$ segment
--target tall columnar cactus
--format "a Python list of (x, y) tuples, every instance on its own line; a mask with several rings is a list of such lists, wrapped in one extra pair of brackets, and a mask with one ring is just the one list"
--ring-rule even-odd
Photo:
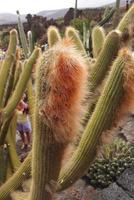
[[(85, 56), (86, 52), (82, 44), (76, 31), (69, 27), (66, 31), (66, 39), (62, 41), (57, 35), (49, 50), (43, 55), (39, 63), (37, 71), (35, 115), (34, 116), (34, 133), (32, 171), (33, 177), (29, 200), (35, 200), (52, 199), (53, 193), (56, 189), (61, 190), (69, 186), (84, 174), (88, 168), (96, 153), (96, 148), (102, 133), (113, 127), (114, 122), (118, 120), (123, 114), (127, 112), (134, 99), (133, 100), (134, 92), (132, 86), (134, 82), (134, 62), (130, 53), (126, 50), (122, 51), (117, 58), (113, 65), (107, 81), (94, 111), (83, 134), (78, 147), (69, 162), (61, 171), (58, 184), (57, 183), (62, 160), (67, 145), (74, 136), (75, 132), (79, 132), (80, 116), (82, 106), (84, 103), (83, 98), (85, 95), (85, 86), (87, 73), (86, 69), (89, 64), (89, 60), (81, 58), (81, 54)], [(89, 80), (89, 91), (94, 92), (99, 84), (101, 84), (111, 63), (115, 58), (118, 52), (121, 35), (120, 31), (112, 31), (107, 36), (103, 46), (92, 69)], [(35, 63), (40, 51), (36, 50), (29, 60), (25, 62), (24, 69), (29, 71), (29, 75), (23, 70), (14, 91), (5, 108), (1, 110), (0, 114), (2, 126), (5, 132), (4, 137), (0, 131), (0, 144), (2, 137), (4, 143), (7, 132), (3, 127), (5, 123), (13, 111), (22, 95), (23, 90), (26, 86), (23, 81), (26, 77), (27, 81), (30, 75), (32, 66)], [(6, 199), (9, 193), (20, 185), (26, 176), (30, 174), (31, 168), (31, 158), (29, 155), (28, 157), (21, 166), (7, 182), (0, 187), (0, 200)], [(128, 22), (128, 20), (118, 29), (122, 31)], [(14, 164), (14, 160), (11, 153), (10, 158)], [(26, 58), (29, 54), (29, 49), (27, 54), (25, 50)], [(131, 13), (129, 17), (131, 18), (133, 12), (127, 11)], [(14, 144), (12, 142), (10, 146), (14, 148)], [(71, 45), (73, 41), (75, 46)], [(12, 153), (11, 148), (8, 150)], [(129, 19), (127, 17), (123, 19)], [(22, 40), (24, 43), (24, 38)]]
[(27, 41), (23, 26), (23, 24), (22, 24), (19, 11), (16, 12), (18, 16), (18, 27), (21, 43), (21, 44), (23, 48), (25, 56), (25, 58), (28, 58), (29, 54), (28, 44)]
[[(20, 39), (23, 49), (25, 57), (25, 59), (29, 58), (29, 57), (32, 53), (33, 47), (34, 49), (31, 39), (32, 41), (31, 35), (32, 37), (31, 33), (28, 38), (29, 40), (29, 47), (28, 49), (28, 44), (26, 36), (24, 30), (23, 24), (21, 20), (21, 18), (19, 12), (20, 11), (17, 11), (18, 17), (18, 26)], [(32, 124), (33, 124), (33, 112), (34, 98), (34, 94), (32, 86), (32, 80), (30, 79), (27, 86), (28, 99), (30, 114), (30, 116)]]
[(50, 26), (47, 32), (48, 38), (48, 43), (49, 47), (51, 47), (57, 43), (57, 42), (61, 40), (61, 37), (58, 29), (54, 26)]
[[(10, 41), (8, 49), (6, 55), (5, 59), (2, 63), (2, 65), (0, 71), (1, 90), (0, 91), (1, 99), (1, 103), (0, 108), (1, 106), (0, 125), (0, 153), (2, 157), (4, 156), (4, 152), (3, 143), (7, 143), (8, 148), (6, 150), (7, 154), (9, 154), (9, 157), (7, 157), (8, 161), (7, 166), (5, 162), (3, 162), (3, 169), (7, 168), (5, 172), (3, 172), (3, 177), (5, 177), (9, 178), (9, 174), (12, 175), (10, 172), (16, 171), (20, 164), (19, 159), (16, 153), (15, 146), (15, 137), (12, 133), (13, 130), (15, 135), (16, 133), (16, 129), (14, 125), (12, 130), (12, 123), (11, 121), (14, 115), (14, 111), (18, 103), (21, 99), (23, 93), (24, 93), (32, 71), (33, 65), (35, 65), (38, 57), (39, 57), (39, 49), (36, 49), (28, 60), (24, 62), (23, 70), (20, 76), (20, 64), (18, 51), (16, 51), (17, 41), (17, 34), (16, 30), (12, 30), (10, 33)], [(17, 183), (24, 178), (16, 176), (19, 180)], [(25, 173), (25, 164), (23, 168), (23, 165), (22, 168), (21, 172), (24, 170)], [(6, 181), (6, 185), (10, 186), (10, 180), (8, 185)], [(12, 187), (14, 185), (15, 187), (14, 183), (11, 183)], [(28, 172), (28, 167), (26, 164), (27, 168), (26, 168)], [(30, 170), (30, 166), (29, 164), (29, 168)], [(16, 173), (18, 174), (18, 170)], [(15, 122), (13, 122), (14, 124), (15, 125)], [(31, 162), (31, 157), (30, 160)]]
[(31, 31), (28, 31), (27, 35), (29, 48), (31, 54), (33, 52), (34, 48), (33, 36)]
[(89, 85), (90, 91), (94, 92), (94, 91), (99, 84), (101, 84), (101, 83), (105, 76), (111, 64), (111, 63), (115, 58), (118, 52), (120, 45), (120, 41), (121, 33), (118, 31), (113, 31), (109, 33), (106, 38), (102, 49), (92, 69), (89, 80)]
[(19, 63), (18, 49), (16, 49), (16, 54), (14, 59), (14, 63), (10, 66), (9, 74), (7, 80), (6, 86), (5, 88), (4, 95), (3, 99), (2, 106), (5, 106), (7, 103), (11, 94), (12, 94), (13, 89), (14, 85), (14, 78), (17, 66), (18, 61)]
[(15, 145), (12, 137), (11, 136), (11, 129), (9, 129), (9, 130), (6, 141), (7, 146), (9, 154), (10, 164), (11, 162), (12, 171), (14, 172), (19, 168), (21, 164), (18, 156), (16, 150), (16, 145)]
[(67, 164), (62, 170), (60, 174), (59, 181), (59, 190), (65, 189), (73, 183), (84, 174), (87, 169), (88, 169), (91, 162), (94, 158), (96, 153), (96, 148), (102, 133), (103, 132), (113, 127), (115, 121), (117, 122), (123, 115), (123, 114), (127, 112), (130, 108), (134, 101), (134, 91), (132, 86), (134, 82), (134, 61), (131, 54), (127, 50), (123, 50), (115, 61), (113, 65), (108, 79), (97, 104), (93, 113), (83, 134), (79, 145), (77, 149), (70, 160)]
[[(61, 166), (63, 155), (67, 145), (72, 139), (79, 130), (80, 117), (82, 110), (83, 99), (85, 96), (87, 73), (85, 62), (83, 57), (75, 50), (73, 45), (67, 40), (63, 40), (52, 48), (47, 51), (42, 57), (37, 71), (36, 95), (35, 114), (34, 134), (33, 149), (32, 176), (32, 184), (30, 194), (30, 200), (35, 200), (52, 199), (53, 193), (56, 189), (56, 184)], [(78, 62), (77, 57), (80, 57)]]
[(86, 48), (86, 44), (87, 34), (87, 30), (85, 22), (83, 22), (83, 44)]
[(6, 56), (3, 62), (2, 61), (2, 65), (0, 69), (0, 78), (1, 76), (0, 81), (0, 108), (2, 108), (3, 104), (3, 98), (6, 85), (8, 76), (10, 71), (11, 66), (14, 65), (15, 59), (16, 50), (17, 40), (17, 32), (16, 30), (12, 30), (10, 33), (10, 40), (9, 45)]
[(6, 179), (7, 169), (8, 162), (7, 155), (8, 154), (7, 149), (3, 148), (5, 147), (0, 147), (0, 186), (3, 184)]
[(31, 172), (31, 157), (32, 153), (29, 153), (29, 154), (25, 160), (16, 172), (16, 173), (12, 175), (8, 181), (0, 187), (0, 200), (7, 200), (8, 197), (10, 193), (11, 192), (19, 187), (28, 176), (30, 176)]
[(22, 71), (22, 63), (19, 59), (18, 62), (16, 64), (16, 68), (14, 76), (13, 89), (14, 90), (19, 79), (20, 75)]
[(102, 26), (110, 20), (113, 16), (113, 14), (114, 14), (116, 9), (114, 8), (113, 8), (108, 12), (110, 13), (106, 16), (104, 16), (106, 17), (102, 19), (98, 24), (100, 26)]
[(119, 17), (120, 11), (120, 0), (116, 0), (116, 10), (113, 17), (113, 28), (116, 28), (119, 22), (119, 19), (120, 15)]
[(3, 117), (5, 117), (5, 118), (9, 116), (13, 111), (16, 107), (16, 106), (19, 102), (20, 99), (22, 95), (25, 90), (27, 84), (33, 67), (33, 65), (35, 65), (39, 56), (40, 50), (39, 48), (36, 48), (30, 57), (27, 61), (24, 67), (18, 82), (14, 91), (7, 105), (3, 110), (2, 113)]
[[(5, 120), (8, 120), (12, 115), (14, 111), (14, 110), (19, 102), (24, 92), (30, 77), (30, 75), (32, 71), (33, 65), (35, 65), (36, 62), (38, 57), (39, 57), (39, 52), (40, 52), (38, 48), (34, 50), (34, 51), (30, 57), (27, 61), (25, 66), (24, 67), (18, 82), (10, 98), (10, 99), (5, 107), (1, 111), (1, 122), (7, 123), (6, 122)], [(3, 142), (6, 136), (4, 132), (2, 131), (1, 130), (0, 137), (0, 144), (3, 144)]]
[(119, 23), (117, 27), (118, 30), (122, 32), (124, 32), (126, 28), (127, 28), (130, 23), (132, 23), (132, 22), (134, 18), (134, 5), (132, 5), (132, 6), (124, 16)]
[(70, 26), (68, 28), (67, 26), (65, 33), (65, 37), (69, 39), (74, 43), (75, 47), (79, 52), (80, 50), (80, 54), (81, 52), (83, 56), (85, 56), (86, 59), (85, 60), (86, 64), (90, 67), (90, 63), (91, 64), (87, 56), (87, 54), (84, 46), (80, 38), (77, 30)]
[(82, 53), (84, 54), (82, 55), (86, 55), (86, 51), (82, 42), (80, 39), (79, 35), (77, 31), (77, 30), (72, 27), (67, 27), (65, 33), (65, 37), (68, 38), (72, 39), (72, 40), (76, 46), (77, 49)]
[(100, 52), (103, 46), (105, 38), (105, 32), (103, 28), (98, 26), (95, 26), (92, 31), (92, 41), (93, 53), (93, 57), (96, 58)]
[(16, 112), (12, 118), (9, 129), (8, 130), (8, 131), (6, 139), (6, 144), (9, 156), (9, 158), (11, 165), (12, 171), (14, 172), (20, 167), (21, 163), (17, 154), (16, 149), (16, 131), (17, 121), (17, 117)]
[[(10, 40), (8, 48), (5, 59), (2, 63), (2, 65), (0, 71), (0, 82), (1, 86), (0, 93), (0, 108), (2, 109), (5, 105), (9, 96), (9, 89), (11, 85), (10, 83), (13, 82), (12, 76), (14, 72), (15, 66), (15, 61), (16, 49), (17, 43), (18, 37), (17, 39), (17, 34), (16, 30), (12, 30), (10, 33)], [(4, 156), (5, 152), (3, 151), (7, 151), (6, 152), (7, 155), (8, 153), (7, 149), (5, 150), (3, 146), (0, 146), (0, 151), (1, 157), (5, 157), (7, 160), (7, 156), (8, 155)], [(3, 167), (1, 163), (1, 165), (3, 169), (6, 169), (5, 172), (3, 172), (4, 177), (6, 178), (7, 167), (7, 163), (3, 162)], [(2, 122), (0, 122), (0, 129), (2, 125)], [(6, 132), (5, 136), (7, 134)], [(0, 134), (1, 136), (1, 131)], [(2, 144), (4, 144), (3, 142)]]
[(89, 102), (87, 112), (85, 116), (85, 124), (86, 124), (91, 115), (92, 111), (93, 112), (95, 105), (98, 100), (99, 94), (97, 90), (97, 87), (102, 84), (103, 80), (104, 80), (107, 73), (110, 69), (110, 65), (117, 55), (120, 45), (121, 33), (118, 31), (112, 31), (107, 35), (102, 48), (94, 64), (91, 64), (92, 66), (89, 76), (89, 91), (91, 94), (89, 97)]
[(102, 20), (103, 19), (108, 15), (111, 8), (108, 6), (107, 6), (104, 11), (102, 16)]

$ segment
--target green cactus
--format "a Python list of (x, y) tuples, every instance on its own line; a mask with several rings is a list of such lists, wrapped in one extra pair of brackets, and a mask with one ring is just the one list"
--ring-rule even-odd
[(83, 44), (86, 48), (86, 40), (87, 32), (86, 25), (83, 21)]
[(14, 90), (19, 79), (20, 75), (22, 71), (22, 62), (20, 61), (19, 60), (16, 64), (16, 68), (14, 76), (13, 90)]
[(117, 9), (113, 8), (108, 12), (110, 13), (97, 24), (100, 26), (102, 26), (110, 20), (115, 12), (115, 10)]
[(4, 94), (2, 105), (3, 104), (4, 107), (6, 105), (13, 90), (14, 80), (14, 78), (16, 70), (18, 60), (17, 55), (18, 49), (16, 52), (15, 60), (13, 64), (11, 65), (7, 81)]
[(109, 33), (106, 38), (102, 49), (96, 61), (95, 65), (94, 65), (90, 74), (89, 81), (89, 89), (91, 92), (95, 92), (94, 91), (99, 84), (101, 84), (101, 83), (105, 76), (110, 66), (112, 61), (113, 61), (117, 54), (120, 46), (120, 39), (121, 35), (120, 32), (116, 31), (113, 31)]
[[(128, 109), (128, 103), (131, 103), (133, 91), (130, 86), (133, 85), (134, 79), (133, 61), (131, 55), (125, 50), (116, 58), (120, 45), (121, 33), (117, 30), (110, 32), (107, 36), (100, 52), (91, 69), (88, 85), (88, 89), (91, 93), (95, 92), (97, 87), (101, 84), (113, 60), (116, 59), (112, 67), (105, 86), (83, 134), (80, 142), (71, 159), (64, 167), (59, 175), (62, 160), (64, 152), (68, 143), (73, 138), (71, 134), (76, 131), (80, 120), (78, 116), (81, 111), (77, 110), (81, 105), (79, 101), (79, 95), (83, 94), (84, 88), (80, 81), (82, 80), (79, 74), (83, 71), (79, 71), (79, 66), (83, 62), (82, 69), (86, 69), (91, 63), (88, 59), (84, 48), (75, 29), (68, 27), (65, 34), (67, 36), (62, 40), (57, 29), (50, 27), (48, 34), (49, 42), (52, 47), (43, 55), (39, 63), (37, 71), (36, 94), (36, 102), (34, 103), (32, 88), (32, 83), (27, 85), (32, 69), (39, 55), (39, 50), (36, 49), (28, 60), (24, 62), (23, 70), (18, 81), (17, 68), (13, 77), (17, 77), (13, 83), (12, 94), (4, 99), (9, 99), (6, 104), (3, 100), (4, 95), (0, 94), (1, 98), (0, 123), (1, 123), (0, 136), (0, 144), (4, 144), (6, 138), (6, 144), (10, 143), (7, 149), (9, 153), (10, 159), (5, 169), (10, 172), (15, 171), (11, 178), (4, 183), (0, 188), (0, 200), (6, 200), (10, 192), (16, 189), (31, 172), (31, 156), (30, 154), (17, 170), (16, 169), (20, 164), (17, 156), (13, 157), (15, 150), (14, 140), (11, 136), (12, 132), (10, 124), (13, 116), (14, 110), (27, 86), (29, 93), (29, 99), (32, 99), (32, 110), (32, 114), (34, 111), (33, 130), (34, 135), (33, 140), (32, 171), (33, 179), (29, 199), (34, 200), (52, 199), (53, 193), (57, 190), (61, 190), (69, 186), (84, 174), (95, 157), (96, 153), (96, 148), (102, 133), (112, 128), (116, 119), (118, 122), (118, 111), (121, 117)], [(24, 47), (25, 57), (28, 58), (31, 51), (28, 47), (22, 24), (19, 17), (19, 29), (21, 37), (22, 46)], [(8, 65), (15, 62), (15, 56), (16, 46), (14, 42), (14, 45), (9, 48), (7, 60)], [(76, 89), (78, 94), (70, 100)], [(72, 41), (78, 51), (75, 50), (73, 45), (68, 47)], [(6, 82), (9, 77), (9, 71), (5, 77)], [(87, 57), (83, 61), (81, 54)], [(125, 27), (127, 23), (123, 23), (121, 27)], [(66, 50), (60, 43), (64, 43)], [(91, 102), (88, 108), (88, 113), (91, 106)], [(57, 54), (57, 48), (61, 55)], [(1, 66), (0, 77), (3, 68)], [(128, 98), (131, 102), (125, 102)], [(67, 109), (71, 107), (69, 114)], [(58, 175), (60, 177), (57, 185)], [(74, 59), (73, 55), (76, 55), (76, 59)], [(35, 105), (35, 110), (33, 110), (33, 105)], [(123, 107), (127, 107), (124, 112)], [(71, 69), (75, 69), (73, 73)], [(120, 28), (121, 31), (125, 29)], [(66, 92), (69, 93), (68, 97)], [(68, 53), (70, 56), (68, 59)], [(3, 151), (0, 155), (3, 155)], [(2, 65), (4, 65), (5, 60)], [(83, 103), (82, 98), (81, 103)], [(73, 105), (71, 104), (73, 100)]]
[[(34, 51), (26, 63), (26, 65), (24, 67), (18, 82), (16, 86), (14, 91), (11, 96), (10, 99), (5, 107), (1, 111), (1, 122), (4, 122), (2, 130), (0, 134), (0, 144), (4, 144), (3, 143), (6, 137), (7, 131), (4, 131), (6, 127), (7, 127), (10, 122), (10, 118), (12, 115), (14, 111), (14, 110), (21, 99), (22, 95), (24, 92), (30, 77), (33, 66), (36, 62), (39, 55), (40, 50), (38, 48), (34, 50)], [(9, 123), (8, 121), (9, 119)]]
[(18, 188), (23, 182), (26, 178), (30, 176), (31, 172), (31, 157), (32, 153), (29, 153), (29, 154), (25, 160), (16, 172), (16, 173), (13, 174), (10, 178), (10, 179), (5, 182), (0, 188), (0, 200), (7, 200), (8, 195), (9, 197), (10, 192), (11, 192)]
[(6, 180), (8, 180), (13, 174), (12, 166), (11, 164), (11, 160), (10, 160), (8, 155), (8, 159), (7, 163), (8, 161), (7, 165), (6, 176)]
[[(29, 56), (32, 54), (33, 46), (33, 42), (30, 40), (32, 40), (31, 36), (34, 36), (30, 34), (28, 38), (29, 40), (29, 47), (28, 49), (28, 44), (27, 39), (25, 34), (23, 25), (21, 21), (21, 17), (20, 16), (19, 11), (17, 11), (18, 17), (18, 26), (20, 38), (22, 46), (24, 51), (25, 57), (26, 59), (30, 57)], [(32, 82), (31, 77), (27, 85), (28, 97), (29, 109), (30, 107), (29, 111), (30, 109), (30, 116), (32, 124), (33, 126), (33, 112), (34, 98), (34, 94), (32, 84)]]
[(17, 191), (16, 192), (12, 192), (11, 195), (12, 200), (22, 200), (27, 199), (27, 198), (29, 194), (29, 192), (24, 191), (26, 192)]
[(85, 61), (88, 67), (89, 66), (90, 68), (90, 64), (91, 64), (88, 57), (87, 58), (87, 53), (83, 44), (80, 38), (77, 30), (70, 26), (68, 28), (67, 26), (65, 33), (65, 37), (71, 39), (71, 42), (72, 40), (74, 44), (76, 49), (81, 52), (82, 55), (85, 56)]
[(20, 100), (22, 96), (22, 95), (24, 92), (29, 79), (30, 75), (32, 71), (33, 65), (35, 65), (35, 63), (36, 63), (39, 56), (40, 49), (36, 48), (30, 57), (27, 61), (24, 67), (18, 82), (12, 95), (10, 99), (10, 100), (6, 106), (1, 112), (3, 119), (5, 119), (9, 117), (16, 107)]
[(104, 11), (103, 16), (102, 14), (102, 19), (104, 19), (108, 14), (109, 16), (109, 12), (111, 8), (108, 6), (107, 6)]
[(125, 169), (134, 165), (134, 150), (131, 145), (127, 143), (121, 139), (115, 139), (111, 144), (102, 146), (101, 151), (101, 152), (94, 161), (91, 165), (88, 171), (87, 176), (89, 183), (95, 187), (103, 188), (108, 186), (108, 185), (116, 180), (122, 173)]
[(86, 55), (86, 51), (82, 42), (80, 39), (79, 35), (77, 30), (70, 26), (71, 27), (67, 27), (65, 33), (65, 37), (68, 38), (72, 39), (74, 43), (75, 44), (77, 49), (84, 55)]
[(88, 88), (89, 86), (89, 91), (91, 94), (89, 97), (89, 101), (87, 111), (85, 116), (85, 120), (84, 124), (86, 125), (88, 120), (90, 117), (98, 100), (99, 94), (98, 90), (97, 92), (97, 87), (101, 84), (105, 78), (107, 73), (110, 69), (110, 65), (117, 55), (118, 51), (120, 47), (120, 40), (121, 36), (120, 32), (116, 31), (111, 31), (107, 36), (105, 40), (102, 48), (94, 64), (91, 63), (93, 62), (90, 62), (91, 68), (89, 76), (89, 81)]
[(57, 43), (59, 41), (61, 41), (61, 37), (58, 29), (54, 26), (50, 26), (48, 29), (47, 33), (48, 39), (48, 43), (49, 47), (51, 47)]
[(6, 56), (5, 60), (2, 63), (2, 65), (0, 71), (0, 88), (1, 86), (0, 91), (0, 108), (2, 108), (3, 104), (3, 98), (6, 85), (8, 76), (10, 71), (11, 66), (14, 65), (16, 51), (17, 39), (18, 41), (17, 36), (17, 32), (16, 30), (12, 30), (10, 33), (10, 40), (9, 45)]
[(25, 56), (25, 58), (28, 58), (29, 56), (29, 52), (26, 36), (24, 30), (23, 25), (21, 21), (21, 19), (19, 11), (16, 12), (18, 16), (18, 26), (19, 34), (21, 42), (21, 44), (23, 48)]
[(117, 31), (118, 30), (122, 32), (124, 32), (127, 28), (130, 23), (132, 23), (134, 16), (134, 5), (132, 5), (132, 6), (127, 12), (124, 16), (119, 23), (117, 27)]
[[(134, 95), (130, 87), (130, 86), (134, 80), (133, 75), (134, 72), (132, 56), (128, 52), (124, 51), (117, 58), (114, 63), (110, 73), (106, 84), (98, 101), (94, 111), (91, 117), (83, 134), (80, 142), (78, 147), (70, 160), (62, 170), (59, 177), (59, 190), (65, 189), (75, 182), (79, 178), (84, 174), (86, 170), (88, 170), (90, 164), (93, 160), (96, 154), (96, 148), (102, 133), (103, 132), (113, 127), (113, 123), (116, 119), (117, 122), (117, 116), (119, 116), (119, 109), (120, 111), (120, 118), (124, 112), (127, 112), (128, 107), (127, 96), (129, 96), (129, 99), (132, 99), (129, 104), (133, 103), (133, 95)], [(124, 104), (124, 107), (120, 105)], [(126, 101), (126, 107), (125, 105)]]
[(8, 155), (7, 148), (6, 150), (4, 146), (0, 146), (0, 186), (5, 182), (6, 178), (7, 169), (8, 161)]
[(21, 163), (20, 164), (19, 158), (16, 151), (16, 131), (17, 121), (17, 117), (16, 112), (12, 118), (11, 123), (10, 121), (9, 126), (6, 131), (7, 132), (7, 136), (5, 141), (6, 147), (8, 154), (8, 164), (7, 179), (8, 177), (8, 172), (12, 171), (13, 172), (17, 170)]
[(120, 0), (116, 0), (116, 10), (113, 17), (113, 28), (116, 28), (119, 22), (120, 16), (119, 17), (120, 13)]
[[(16, 151), (16, 145), (14, 139), (16, 139), (16, 137), (14, 138), (12, 134), (12, 131), (11, 126), (8, 131), (7, 137), (6, 140), (7, 148), (9, 153), (9, 157), (13, 171), (13, 172), (17, 170), (20, 166), (21, 162), (20, 164), (19, 158)], [(16, 129), (15, 131), (14, 135), (16, 133)], [(11, 121), (14, 122), (14, 121), (15, 120)]]
[(31, 31), (28, 31), (27, 35), (29, 47), (30, 53), (32, 53), (34, 49), (34, 45), (32, 33)]
[(92, 41), (93, 53), (93, 57), (96, 58), (100, 52), (103, 46), (105, 38), (105, 32), (103, 28), (98, 26), (95, 26), (92, 31)]

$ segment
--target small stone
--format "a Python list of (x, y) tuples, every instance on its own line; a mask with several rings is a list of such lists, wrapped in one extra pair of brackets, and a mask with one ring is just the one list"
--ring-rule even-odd
[(108, 188), (106, 188), (101, 191), (96, 193), (91, 200), (133, 200), (126, 192), (115, 183), (111, 184)]
[(123, 173), (119, 178), (117, 181), (117, 184), (125, 190), (129, 195), (130, 196), (134, 198), (134, 167), (132, 167), (127, 169), (123, 172)]

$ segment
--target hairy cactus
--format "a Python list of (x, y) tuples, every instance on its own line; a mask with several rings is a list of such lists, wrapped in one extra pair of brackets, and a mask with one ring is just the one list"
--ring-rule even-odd
[(91, 117), (83, 134), (80, 142), (78, 147), (70, 160), (67, 164), (61, 171), (59, 178), (59, 190), (65, 189), (73, 183), (84, 174), (86, 170), (88, 170), (90, 164), (93, 160), (96, 154), (96, 148), (102, 133), (109, 129), (113, 128), (113, 122), (117, 121), (126, 113), (127, 113), (130, 108), (133, 104), (134, 96), (134, 91), (132, 86), (134, 81), (134, 62), (131, 54), (127, 50), (123, 50), (119, 55), (115, 61), (112, 67), (109, 77), (100, 97), (98, 101), (94, 111)]
[(96, 58), (100, 52), (103, 46), (105, 38), (105, 32), (103, 28), (98, 26), (96, 26), (93, 28), (92, 35), (92, 40), (93, 54), (94, 58)]
[(56, 27), (52, 26), (50, 26), (47, 32), (48, 37), (48, 41), (49, 47), (51, 47), (57, 43), (57, 42), (61, 40), (61, 37), (59, 31)]
[(106, 187), (111, 183), (115, 181), (118, 177), (125, 169), (134, 165), (134, 150), (131, 145), (127, 143), (121, 139), (116, 139), (110, 144), (109, 144), (102, 146), (101, 151), (101, 152), (94, 161), (91, 165), (88, 171), (87, 176), (89, 183), (95, 187), (99, 187), (102, 188)]
[(65, 33), (66, 38), (70, 38), (74, 43), (75, 44), (77, 49), (84, 55), (86, 55), (86, 51), (82, 42), (80, 39), (78, 32), (76, 31), (77, 30), (72, 27), (67, 27)]
[(132, 5), (132, 6), (124, 16), (119, 23), (117, 27), (118, 30), (122, 32), (126, 31), (125, 30), (132, 21), (133, 21), (134, 17), (134, 5)]
[[(120, 47), (120, 42), (121, 34), (122, 28), (111, 32), (107, 36), (100, 52), (91, 70), (88, 85), (88, 91), (94, 93), (96, 89), (102, 82), (108, 70), (110, 71), (99, 99), (82, 136), (80, 143), (68, 163), (60, 171), (64, 154), (69, 143), (81, 129), (81, 124), (85, 101), (87, 85), (86, 86), (87, 76), (87, 68), (90, 63), (87, 57), (86, 52), (80, 40), (77, 32), (72, 28), (66, 28), (65, 39), (61, 39), (57, 30), (51, 27), (48, 32), (51, 48), (43, 54), (38, 64), (36, 82), (36, 87), (35, 103), (31, 106), (35, 105), (33, 120), (33, 131), (32, 172), (32, 182), (29, 199), (34, 200), (52, 199), (53, 193), (57, 190), (61, 190), (66, 188), (76, 181), (78, 178), (82, 177), (86, 170), (88, 170), (90, 164), (94, 159), (96, 155), (96, 149), (102, 134), (108, 130), (113, 128), (116, 122), (126, 113), (130, 110), (134, 100), (134, 90), (132, 86), (134, 82), (134, 62), (131, 54), (128, 50), (124, 50), (117, 56), (118, 51)], [(20, 99), (23, 92), (26, 87), (31, 73), (32, 67), (35, 63), (40, 51), (36, 49), (28, 60), (24, 62), (23, 69), (20, 77), (12, 91), (12, 94), (4, 106), (2, 99), (0, 114), (0, 125), (2, 124), (0, 131), (0, 144), (4, 143), (12, 116), (15, 108)], [(28, 157), (10, 179), (3, 184), (0, 188), (0, 200), (6, 199), (11, 191), (17, 188), (21, 184), (25, 177), (25, 175), (29, 175), (31, 171), (31, 156)], [(8, 142), (11, 138), (7, 137), (6, 142), (11, 144), (8, 149), (10, 155), (9, 172), (13, 167), (16, 171), (16, 162), (19, 167), (18, 160), (13, 157), (14, 147), (13, 140)], [(21, 33), (21, 42), (24, 47), (25, 57), (28, 58), (30, 52), (24, 37), (24, 31), (21, 23), (19, 23), (19, 29)], [(111, 68), (108, 66), (116, 59)], [(17, 71), (14, 75), (18, 78)], [(29, 84), (30, 92), (32, 87)], [(114, 166), (112, 162), (111, 167)]]
[[(82, 102), (85, 95), (86, 84), (87, 76), (87, 72), (84, 58), (75, 50), (73, 45), (71, 44), (69, 40), (64, 40), (56, 44), (43, 55), (38, 66), (37, 73), (36, 91), (35, 116), (34, 132), (33, 151), (32, 174), (32, 183), (29, 200), (35, 200), (52, 199), (53, 193), (56, 189), (56, 184), (61, 166), (61, 162), (67, 145), (72, 139), (79, 130), (80, 117), (82, 110)], [(78, 62), (77, 57), (80, 57)]]

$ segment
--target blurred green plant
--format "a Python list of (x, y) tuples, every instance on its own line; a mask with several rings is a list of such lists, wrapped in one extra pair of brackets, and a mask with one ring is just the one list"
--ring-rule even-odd
[(90, 21), (87, 19), (82, 19), (76, 18), (72, 20), (71, 21), (71, 26), (72, 26), (79, 31), (79, 32), (82, 38), (83, 32), (83, 22), (84, 24), (87, 30), (88, 28), (89, 30), (90, 25)]
[(0, 34), (0, 48), (3, 49), (7, 49), (9, 42), (9, 32), (7, 31), (1, 31)]

